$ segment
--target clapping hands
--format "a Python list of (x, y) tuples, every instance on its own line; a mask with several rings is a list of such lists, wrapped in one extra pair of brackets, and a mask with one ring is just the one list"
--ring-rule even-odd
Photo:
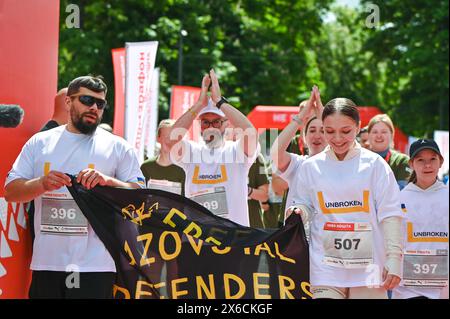
[(221, 97), (221, 92), (219, 83), (216, 75), (214, 71), (214, 69), (211, 69), (209, 73), (204, 75), (202, 81), (201, 90), (199, 98), (196, 104), (200, 104), (202, 108), (207, 106), (208, 102), (208, 91), (210, 91), (211, 98), (212, 100), (215, 104), (220, 101)]
[(317, 86), (315, 84), (311, 90), (311, 94), (309, 99), (305, 102), (300, 103), (299, 108), (299, 113), (298, 115), (301, 120), (305, 123), (312, 117), (314, 116), (320, 119), (322, 118), (323, 106), (320, 96), (320, 92)]

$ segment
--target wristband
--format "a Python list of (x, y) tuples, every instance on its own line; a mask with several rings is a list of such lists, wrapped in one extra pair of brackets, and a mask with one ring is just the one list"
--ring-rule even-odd
[(193, 107), (189, 108), (188, 110), (193, 116), (195, 119), (197, 117), (198, 113), (191, 108)]

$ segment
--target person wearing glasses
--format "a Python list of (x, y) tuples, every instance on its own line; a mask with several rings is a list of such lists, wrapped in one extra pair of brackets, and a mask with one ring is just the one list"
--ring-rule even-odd
[(71, 180), (67, 174), (76, 175), (76, 182), (82, 184), (86, 189), (91, 189), (98, 185), (115, 187), (140, 188), (144, 186), (144, 181), (135, 152), (126, 141), (101, 129), (97, 129), (107, 105), (106, 98), (107, 86), (100, 77), (82, 76), (70, 82), (65, 100), (69, 113), (68, 123), (44, 132), (37, 133), (28, 140), (22, 149), (6, 179), (5, 186), (5, 199), (10, 202), (28, 202), (35, 199), (35, 214), (34, 218), (35, 238), (31, 263), (32, 279), (29, 294), (30, 298), (111, 298), (116, 269), (113, 259), (88, 222), (71, 196), (66, 186), (71, 186)]
[[(244, 226), (249, 226), (249, 217), (247, 200), (250, 190), (247, 185), (247, 179), (250, 168), (255, 161), (260, 148), (257, 139), (257, 131), (247, 117), (231, 105), (221, 94), (219, 83), (215, 73), (212, 69), (209, 74), (203, 76), (201, 92), (198, 101), (176, 121), (172, 128), (170, 145), (171, 149), (171, 158), (173, 163), (184, 169), (186, 175), (185, 188), (186, 196), (199, 203), (216, 215), (233, 221)], [(182, 140), (196, 118), (200, 120), (202, 143), (192, 141)], [(224, 134), (229, 122), (230, 122), (237, 135), (236, 141), (225, 141)], [(208, 98), (209, 85), (212, 97)]]

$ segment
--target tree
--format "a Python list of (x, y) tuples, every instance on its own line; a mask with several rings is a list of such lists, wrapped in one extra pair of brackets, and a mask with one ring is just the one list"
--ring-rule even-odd
[[(396, 123), (406, 132), (411, 135), (433, 137), (432, 132), (438, 128), (448, 130), (449, 88), (449, 51), (448, 16), (449, 4), (446, 0), (432, 1), (421, 0), (411, 1), (392, 0), (388, 1), (373, 1), (363, 0), (363, 7), (368, 3), (373, 3), (379, 6), (380, 12), (380, 27), (368, 29), (369, 36), (364, 45), (364, 50), (373, 52), (377, 65), (386, 69), (386, 74), (381, 91), (383, 109), (388, 112)], [(363, 12), (362, 17), (368, 14)]]
[[(160, 114), (167, 117), (170, 86), (177, 83), (178, 43), (181, 29), (187, 30), (188, 35), (184, 40), (184, 84), (199, 86), (203, 73), (215, 66), (220, 79), (224, 94), (246, 113), (256, 104), (297, 104), (301, 92), (309, 89), (314, 81), (308, 70), (310, 61), (306, 48), (312, 47), (313, 39), (320, 33), (321, 17), (333, 0), (305, 1), (273, 0), (192, 1), (180, 0), (161, 1), (141, 0), (122, 1), (118, 0), (99, 0), (83, 1), (61, 0), (60, 56), (59, 61), (59, 87), (66, 86), (69, 80), (76, 76), (89, 73), (102, 74), (110, 86), (113, 81), (113, 75), (110, 49), (124, 46), (125, 42), (158, 40), (159, 44), (157, 63), (161, 70)], [(81, 8), (82, 24), (80, 29), (66, 28), (64, 12), (69, 2), (78, 4)], [(113, 110), (108, 110), (104, 116), (110, 122)], [(112, 105), (113, 90), (107, 95)]]

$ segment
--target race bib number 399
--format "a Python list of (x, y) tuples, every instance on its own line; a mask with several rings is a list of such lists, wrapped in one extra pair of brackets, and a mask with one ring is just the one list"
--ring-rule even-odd
[(88, 221), (80, 210), (78, 206), (69, 193), (47, 193), (42, 196), (41, 224), (40, 229), (42, 233), (62, 235), (75, 235), (84, 236), (88, 234)]
[(220, 186), (220, 187), (211, 188), (195, 193), (191, 195), (190, 199), (193, 200), (203, 206), (214, 214), (220, 217), (224, 218), (228, 218), (228, 212), (227, 199), (225, 187)]
[(428, 287), (443, 287), (448, 286), (448, 249), (438, 249), (436, 250), (408, 250), (404, 252), (403, 276), (402, 285), (405, 286)]
[(323, 263), (330, 266), (342, 268), (364, 268), (373, 263), (372, 227), (369, 223), (348, 223), (328, 222), (324, 224), (323, 240), (324, 254)]

